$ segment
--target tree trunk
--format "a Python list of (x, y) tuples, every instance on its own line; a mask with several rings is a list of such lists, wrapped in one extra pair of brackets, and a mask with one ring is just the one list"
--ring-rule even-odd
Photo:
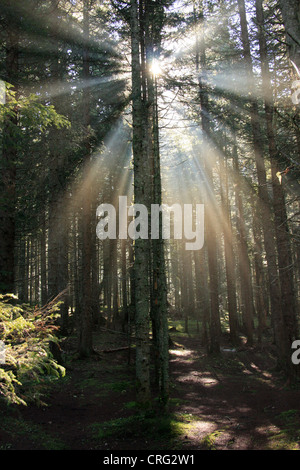
[[(134, 198), (135, 204), (141, 204), (145, 206), (149, 209), (149, 160), (147, 151), (148, 133), (147, 110), (142, 99), (142, 73), (140, 59), (140, 41), (141, 33), (139, 21), (139, 10), (137, 0), (131, 0), (130, 7), (131, 32), (132, 84), (132, 109), (133, 131), (133, 151), (134, 173)], [(150, 359), (149, 336), (150, 304), (149, 275), (149, 239), (137, 238), (135, 241), (134, 252), (135, 256), (134, 265), (135, 313), (136, 339), (136, 370), (137, 400), (142, 403), (148, 403), (151, 395), (150, 388)]]
[[(225, 265), (227, 288), (227, 297), (230, 333), (230, 337), (233, 344), (237, 344), (238, 340), (238, 329), (237, 308), (236, 289), (235, 266), (235, 261), (233, 243), (234, 242), (230, 217), (230, 213), (228, 191), (228, 178), (227, 163), (223, 161), (223, 157), (221, 156), (219, 161), (220, 165), (220, 185), (221, 189), (222, 219), (224, 242)], [(224, 153), (226, 156), (226, 148)]]
[[(49, 132), (49, 152), (50, 156), (48, 177), (49, 195), (48, 226), (48, 300), (51, 300), (67, 288), (68, 284), (68, 218), (64, 201), (65, 182), (64, 177), (64, 172), (65, 158), (60, 145), (62, 135), (60, 130), (52, 127)], [(59, 322), (62, 334), (66, 334), (68, 309), (67, 303), (63, 300), (59, 308), (60, 318)], [(57, 57), (53, 58), (51, 81), (55, 82), (62, 77), (62, 71)], [(57, 99), (53, 98), (53, 105), (58, 111), (62, 105)]]
[(253, 345), (253, 295), (251, 271), (251, 267), (249, 258), (247, 237), (245, 223), (243, 203), (242, 197), (241, 178), (239, 166), (236, 141), (233, 150), (235, 181), (235, 193), (236, 205), (238, 209), (237, 226), (237, 237), (239, 254), (238, 261), (241, 284), (241, 295), (242, 313), (244, 330), (246, 335), (248, 344)]
[(300, 5), (298, 0), (280, 0), (279, 2), (282, 14), (286, 35), (286, 41), (288, 45), (290, 58), (294, 63), (300, 72)]
[(41, 224), (40, 242), (41, 264), (41, 304), (44, 305), (46, 304), (48, 295), (47, 292), (47, 266), (46, 243), (46, 220), (45, 207), (41, 216), (42, 217)]
[[(215, 202), (214, 196), (211, 195), (213, 186), (213, 173), (211, 161), (207, 160), (204, 165), (207, 181), (207, 194), (205, 212), (205, 221), (206, 241), (208, 257), (209, 281), (210, 303), (210, 351), (213, 353), (219, 353), (220, 349), (220, 330), (221, 332), (219, 309), (219, 285), (218, 272), (216, 222), (217, 220)], [(203, 151), (211, 152), (211, 135), (209, 113), (209, 106), (207, 90), (204, 84), (199, 77), (199, 94), (201, 109), (201, 119), (204, 138), (205, 150)], [(203, 36), (198, 44), (199, 49), (197, 55), (201, 69), (205, 72), (206, 66), (206, 48)], [(199, 13), (195, 12), (195, 20), (197, 16), (202, 24), (204, 20), (202, 1), (200, 6), (201, 10)]]
[(208, 291), (207, 278), (206, 274), (207, 268), (207, 263), (205, 257), (205, 252), (202, 248), (202, 250), (194, 250), (195, 273), (196, 291), (197, 309), (199, 309), (200, 313), (201, 330), (200, 331), (201, 345), (207, 347), (208, 345), (208, 333), (209, 321), (210, 307)]
[[(167, 285), (165, 267), (165, 261), (164, 242), (162, 236), (162, 217), (159, 213), (159, 238), (151, 240), (152, 252), (152, 302), (151, 315), (155, 329), (156, 349), (158, 355), (157, 380), (159, 391), (159, 397), (163, 405), (167, 404), (169, 393), (169, 343), (167, 313)], [(148, 139), (153, 141), (152, 148), (152, 164), (153, 172), (152, 195), (152, 203), (160, 206), (162, 202), (160, 163), (159, 132), (157, 97), (157, 85), (155, 77), (148, 76), (148, 92), (150, 109), (151, 131)]]
[[(91, 188), (87, 178), (89, 174), (91, 161), (90, 113), (90, 91), (88, 86), (83, 89), (83, 114), (84, 126), (86, 130), (86, 136), (84, 149), (85, 153), (84, 163), (83, 180), (85, 188), (83, 193), (81, 229), (82, 231), (82, 303), (80, 315), (79, 336), (79, 344), (78, 346), (80, 357), (89, 357), (93, 351), (93, 344), (92, 329), (93, 325), (92, 312), (92, 287), (91, 272), (92, 264), (91, 260), (92, 252), (91, 239), (92, 241), (91, 226), (91, 213), (92, 207), (91, 192)], [(83, 5), (83, 38), (84, 42), (83, 49), (83, 78), (86, 83), (90, 78), (90, 60), (89, 53), (90, 25), (89, 12), (90, 4), (90, 0), (84, 0)]]
[(261, 343), (262, 339), (262, 334), (267, 326), (267, 308), (265, 299), (264, 294), (265, 278), (263, 264), (263, 256), (262, 237), (261, 232), (260, 219), (257, 213), (255, 199), (253, 195), (252, 199), (253, 215), (253, 236), (254, 242), (253, 249), (254, 253), (253, 256), (254, 260), (255, 282), (255, 289), (256, 309), (258, 320), (258, 342)]

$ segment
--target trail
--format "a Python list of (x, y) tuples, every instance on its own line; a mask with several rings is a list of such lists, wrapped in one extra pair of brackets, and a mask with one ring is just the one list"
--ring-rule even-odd
[[(251, 349), (224, 354), (219, 357), (208, 357), (196, 337), (174, 337), (182, 346), (170, 351), (170, 412), (179, 432), (162, 433), (149, 426), (140, 434), (125, 423), (135, 414), (134, 369), (133, 359), (128, 365), (128, 352), (120, 342), (116, 343), (116, 336), (102, 333), (97, 336), (98, 349), (118, 347), (118, 351), (94, 357), (87, 361), (72, 359), (66, 377), (51, 387), (45, 400), (47, 405), (18, 408), (12, 413), (1, 409), (0, 449), (22, 449), (121, 450), (233, 450), (300, 449), (300, 413), (299, 390), (281, 388), (283, 379), (274, 372), (272, 358), (263, 351)], [(125, 426), (117, 433), (108, 433), (103, 423), (112, 423), (116, 426), (124, 422)]]

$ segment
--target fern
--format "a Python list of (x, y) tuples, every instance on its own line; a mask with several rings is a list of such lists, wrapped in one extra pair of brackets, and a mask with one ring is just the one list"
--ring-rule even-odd
[(64, 376), (66, 370), (54, 360), (49, 347), (49, 341), (58, 342), (56, 334), (58, 328), (55, 322), (58, 316), (58, 306), (59, 302), (51, 304), (41, 309), (31, 309), (26, 305), (12, 306), (11, 302), (17, 300), (11, 295), (0, 295), (0, 331), (1, 339), (5, 345), (5, 363), (0, 365), (0, 398), (10, 404), (24, 405), (32, 401), (39, 403), (49, 381)]

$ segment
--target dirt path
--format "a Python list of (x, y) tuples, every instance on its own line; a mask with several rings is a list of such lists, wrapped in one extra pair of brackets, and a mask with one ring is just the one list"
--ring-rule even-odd
[[(73, 360), (65, 378), (56, 383), (45, 398), (47, 405), (19, 408), (13, 412), (1, 411), (0, 449), (9, 449), (138, 450), (197, 450), (223, 450), (300, 449), (300, 409), (299, 390), (281, 388), (282, 381), (272, 370), (273, 364), (266, 352), (251, 350), (232, 353), (225, 352), (220, 358), (208, 358), (196, 338), (180, 337), (181, 348), (170, 351), (171, 398), (170, 403), (170, 415), (158, 419), (150, 413), (137, 414), (134, 389), (134, 364), (128, 364), (126, 350), (113, 353), (103, 354), (88, 361)], [(105, 335), (106, 346), (113, 345), (116, 338)], [(99, 338), (99, 344), (103, 345), (103, 338)]]
[(179, 351), (172, 353), (171, 366), (173, 379), (178, 384), (178, 391), (185, 401), (181, 408), (182, 412), (191, 414), (195, 422), (187, 436), (188, 442), (187, 447), (225, 450), (227, 449), (250, 450), (288, 448), (299, 449), (300, 437), (300, 398), (298, 390), (279, 389), (283, 386), (281, 379), (272, 370), (274, 365), (265, 352), (252, 350), (243, 351), (235, 353), (225, 352), (220, 358), (211, 359), (203, 352), (199, 354), (200, 346), (197, 340), (188, 339), (183, 341), (186, 348), (180, 353)]

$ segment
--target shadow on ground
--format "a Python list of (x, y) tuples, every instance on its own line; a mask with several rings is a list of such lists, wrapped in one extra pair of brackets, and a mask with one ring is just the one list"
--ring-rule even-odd
[[(72, 342), (68, 346), (68, 367), (66, 377), (57, 381), (45, 398), (45, 404), (33, 405), (26, 407), (1, 408), (0, 449), (59, 450), (65, 449), (78, 450), (227, 450), (300, 449), (300, 413), (299, 390), (284, 387), (282, 377), (276, 373), (272, 356), (261, 350), (255, 348), (233, 352), (224, 352), (219, 356), (210, 358), (201, 347), (197, 337), (175, 335), (175, 348), (170, 351), (170, 372), (171, 382), (169, 411), (164, 415), (158, 415), (152, 410), (139, 410), (135, 401), (133, 351), (128, 364), (128, 350), (124, 349), (115, 352), (101, 353), (87, 361), (80, 361), (72, 356)], [(126, 341), (106, 332), (97, 333), (95, 341), (99, 348), (109, 350), (126, 347)]]

